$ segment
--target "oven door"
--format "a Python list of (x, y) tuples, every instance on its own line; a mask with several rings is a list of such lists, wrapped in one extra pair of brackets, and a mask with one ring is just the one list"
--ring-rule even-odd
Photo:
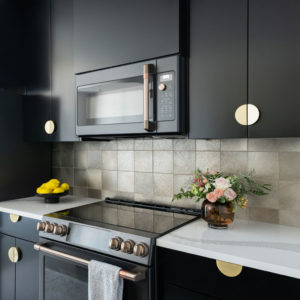
[(80, 136), (96, 135), (143, 134), (150, 132), (155, 132), (154, 123), (155, 74), (156, 66), (156, 60), (142, 62), (83, 74), (76, 75), (77, 115), (76, 134)]
[(64, 244), (46, 240), (43, 239), (41, 242), (35, 245), (35, 249), (40, 252), (40, 259), (39, 264), (40, 272), (40, 293), (39, 300), (88, 300), (88, 268), (85, 262), (92, 259), (119, 266), (122, 270), (121, 275), (127, 278), (124, 282), (123, 300), (152, 300), (151, 289), (152, 282), (151, 277), (152, 272), (150, 268), (124, 261), (79, 248), (68, 246)]

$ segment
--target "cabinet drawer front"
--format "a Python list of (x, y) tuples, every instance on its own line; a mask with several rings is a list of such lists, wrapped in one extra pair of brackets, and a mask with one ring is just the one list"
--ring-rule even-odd
[(20, 218), (16, 223), (12, 222), (10, 218), (10, 214), (6, 213), (0, 213), (0, 232), (5, 234), (23, 239), (35, 242), (38, 241), (38, 233), (36, 229), (37, 220), (32, 219), (24, 217), (20, 217)]

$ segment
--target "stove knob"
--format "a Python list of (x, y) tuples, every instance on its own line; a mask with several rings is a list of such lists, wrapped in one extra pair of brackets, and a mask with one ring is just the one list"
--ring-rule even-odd
[(149, 248), (147, 244), (143, 243), (139, 243), (134, 246), (134, 250), (133, 251), (134, 255), (141, 257), (144, 257), (148, 255), (149, 253)]
[(121, 251), (128, 254), (132, 254), (133, 252), (134, 247), (135, 245), (134, 241), (130, 240), (128, 240), (123, 242), (122, 241), (121, 247)]
[(44, 222), (38, 222), (37, 225), (37, 231), (44, 231), (46, 226), (46, 223)]
[(59, 225), (55, 224), (54, 227), (53, 234), (57, 235), (64, 236), (67, 234), (68, 229), (66, 225)]
[(119, 251), (121, 249), (121, 245), (123, 241), (123, 239), (119, 237), (113, 237), (115, 238), (111, 238), (109, 242), (109, 248), (113, 250)]
[(45, 227), (44, 232), (49, 233), (53, 233), (54, 227), (56, 224), (51, 224), (50, 222), (46, 221), (46, 223)]

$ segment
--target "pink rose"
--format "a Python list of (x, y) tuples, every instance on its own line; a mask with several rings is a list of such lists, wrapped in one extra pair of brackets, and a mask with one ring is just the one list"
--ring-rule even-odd
[(219, 197), (223, 196), (224, 192), (223, 190), (219, 189), (215, 189), (213, 192), (217, 198), (221, 198)]
[(215, 184), (214, 185), (216, 189), (220, 189), (225, 190), (232, 186), (231, 185), (229, 179), (223, 178), (225, 177), (220, 177), (215, 180)]
[(215, 171), (211, 171), (210, 174), (212, 175), (216, 175), (218, 173)]
[(203, 178), (203, 182), (204, 184), (207, 183), (207, 179), (205, 178)]
[(237, 195), (236, 194), (234, 190), (230, 188), (226, 189), (228, 190), (225, 190), (224, 194), (225, 198), (231, 201), (235, 199)]
[(215, 192), (211, 192), (206, 195), (207, 200), (213, 203), (217, 201), (218, 197), (213, 193)]

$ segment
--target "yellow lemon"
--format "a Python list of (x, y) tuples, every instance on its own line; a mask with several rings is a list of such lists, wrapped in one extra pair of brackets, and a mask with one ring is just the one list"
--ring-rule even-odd
[(47, 189), (52, 189), (53, 190), (57, 188), (59, 184), (55, 183), (57, 182), (50, 181), (46, 183), (45, 186)]
[(48, 194), (52, 193), (52, 189), (44, 188), (40, 188), (39, 190), (39, 194)]
[(39, 187), (42, 188), (46, 188), (46, 183), (44, 183)]
[(63, 193), (64, 191), (65, 190), (59, 187), (55, 189), (54, 189), (53, 193)]
[(40, 194), (43, 189), (42, 186), (36, 189), (36, 193)]
[(53, 182), (57, 184), (58, 186), (60, 183), (61, 182), (57, 179), (52, 179), (50, 180), (49, 181), (49, 182)]
[(69, 188), (69, 184), (65, 183), (62, 183), (61, 186), (61, 188), (65, 191), (69, 190), (70, 186)]

